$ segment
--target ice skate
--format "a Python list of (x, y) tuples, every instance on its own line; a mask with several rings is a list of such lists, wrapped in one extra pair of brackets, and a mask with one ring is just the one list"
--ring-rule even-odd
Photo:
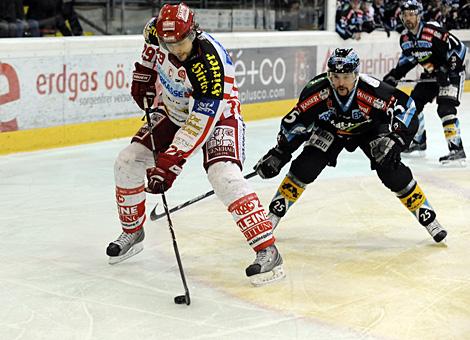
[(447, 155), (439, 158), (439, 162), (443, 165), (450, 166), (456, 166), (465, 167), (466, 165), (466, 157), (465, 153), (463, 149), (459, 149), (461, 150), (453, 150)]
[(246, 275), (251, 278), (251, 283), (255, 286), (260, 286), (264, 285), (281, 280), (285, 277), (285, 274), (282, 267), (283, 260), (277, 249), (275, 245), (269, 246), (268, 247), (257, 252), (256, 259), (251, 265), (246, 268)]
[(109, 264), (115, 264), (123, 261), (139, 253), (143, 250), (143, 242), (145, 235), (143, 228), (136, 232), (130, 233), (122, 232), (116, 241), (111, 242), (107, 248), (106, 252), (109, 257)]
[(413, 140), (408, 148), (401, 153), (406, 156), (411, 156), (424, 157), (425, 155), (425, 150), (427, 149), (427, 145), (425, 140), (421, 142), (416, 142), (418, 141)]
[(445, 239), (447, 235), (447, 231), (443, 229), (439, 222), (438, 222), (436, 218), (435, 220), (426, 226), (425, 227), (429, 233), (433, 238), (438, 243)]

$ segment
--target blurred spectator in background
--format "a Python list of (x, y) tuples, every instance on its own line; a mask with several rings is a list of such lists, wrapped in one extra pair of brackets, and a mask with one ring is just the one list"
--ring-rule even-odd
[[(58, 30), (63, 36), (82, 35), (83, 31), (73, 7), (74, 5), (74, 0), (25, 0), (25, 4), (30, 5), (26, 17), (35, 20), (39, 22), (39, 27), (41, 35), (48, 34), (55, 34)], [(69, 19), (69, 24), (72, 29), (71, 31), (65, 21)]]
[(72, 35), (76, 36), (80, 36), (83, 35), (83, 30), (78, 18), (78, 16), (74, 9), (75, 1), (76, 0), (63, 0), (62, 13), (64, 17), (69, 23), (71, 30)]
[(361, 0), (351, 0), (338, 8), (337, 7), (336, 20), (336, 31), (343, 39), (347, 39), (352, 38), (356, 40), (360, 40), (361, 36), (362, 27), (363, 19), (364, 14), (360, 7), (361, 7)]
[(423, 5), (424, 8), (423, 19), (425, 22), (434, 21), (439, 23), (443, 23), (444, 21), (443, 9), (444, 5), (443, 5), (441, 0), (432, 0), (427, 3), (427, 7)]
[(371, 0), (363, 0), (362, 3), (361, 8), (363, 12), (363, 16), (362, 31), (368, 33), (372, 32), (375, 28), (375, 19), (374, 21), (375, 13), (374, 15), (375, 10), (373, 6), (373, 1)]
[(460, 5), (459, 10), (458, 16), (459, 28), (470, 28), (470, 0), (463, 0)]
[(25, 21), (24, 13), (23, 0), (0, 0), (0, 37), (35, 37), (39, 36), (38, 23), (33, 20)]

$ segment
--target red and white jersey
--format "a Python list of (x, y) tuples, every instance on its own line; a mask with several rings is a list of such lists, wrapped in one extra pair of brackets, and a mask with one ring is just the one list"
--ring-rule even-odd
[(182, 63), (173, 55), (168, 52), (164, 47), (152, 44), (147, 38), (142, 55), (142, 65), (157, 70), (162, 89), (160, 98), (171, 121), (181, 127), (177, 132), (167, 153), (182, 152), (186, 159), (202, 146), (207, 140), (213, 131), (217, 122), (221, 119), (240, 114), (240, 103), (238, 97), (238, 90), (235, 84), (234, 67), (231, 59), (224, 47), (211, 36), (204, 32), (198, 32), (193, 45), (193, 51), (190, 57)]

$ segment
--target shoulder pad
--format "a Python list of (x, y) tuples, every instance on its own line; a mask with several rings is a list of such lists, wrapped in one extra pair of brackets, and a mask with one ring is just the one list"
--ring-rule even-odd
[(380, 80), (377, 79), (369, 75), (361, 73), (359, 76), (362, 81), (371, 86), (375, 88), (378, 88), (380, 84)]
[(201, 52), (196, 58), (191, 58), (187, 64), (185, 61), (185, 66), (190, 81), (194, 88), (193, 95), (195, 98), (202, 97), (222, 99), (224, 95), (224, 86), (225, 78), (223, 61), (217, 51), (211, 43), (206, 40), (203, 44), (200, 44)]
[(435, 21), (428, 21), (430, 22), (426, 22), (424, 25), (429, 27), (432, 28), (436, 29), (437, 28), (442, 28), (442, 27), (439, 22)]
[(317, 88), (312, 90), (314, 91), (309, 91), (305, 93), (305, 96), (302, 96), (299, 100), (297, 106), (300, 110), (302, 112), (304, 112), (321, 102), (327, 99), (330, 95), (331, 91), (329, 87), (323, 87), (321, 88)]
[(329, 81), (327, 77), (327, 73), (323, 73), (319, 75), (318, 75), (312, 79), (306, 84), (301, 93), (299, 97), (299, 101), (302, 101), (313, 93), (325, 88), (329, 86)]
[(147, 44), (149, 44), (157, 46), (159, 45), (157, 35), (156, 25), (157, 21), (157, 17), (152, 17), (147, 23), (144, 28), (143, 33), (144, 39)]

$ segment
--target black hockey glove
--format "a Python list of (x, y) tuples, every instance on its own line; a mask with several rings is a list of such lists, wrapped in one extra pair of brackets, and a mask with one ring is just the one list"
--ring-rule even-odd
[(449, 78), (447, 72), (444, 71), (446, 70), (442, 68), (436, 72), (436, 80), (439, 86), (441, 87), (445, 87), (449, 85), (450, 83)]
[(385, 75), (383, 79), (384, 82), (394, 87), (396, 87), (398, 84), (398, 79), (397, 79), (392, 75), (390, 73), (386, 75)]
[(292, 156), (290, 153), (281, 150), (277, 147), (276, 147), (269, 150), (267, 154), (263, 156), (253, 168), (258, 174), (262, 179), (272, 178), (278, 175), (283, 166), (287, 164), (291, 160)]
[(371, 154), (375, 159), (376, 163), (385, 168), (393, 169), (397, 169), (400, 163), (401, 159), (400, 153), (406, 148), (406, 144), (404, 140), (395, 132), (391, 132), (383, 137), (372, 147)]

